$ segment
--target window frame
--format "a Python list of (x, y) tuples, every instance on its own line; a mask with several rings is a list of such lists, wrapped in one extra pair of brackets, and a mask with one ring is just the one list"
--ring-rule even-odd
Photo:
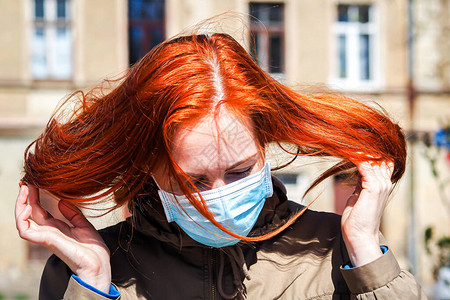
[[(284, 2), (267, 2), (249, 1), (248, 5), (250, 20), (249, 30), (250, 38), (249, 52), (251, 53), (253, 58), (255, 59), (253, 52), (254, 43), (256, 42), (256, 36), (263, 38), (261, 42), (263, 46), (263, 54), (257, 57), (256, 61), (261, 68), (262, 69), (273, 77), (278, 80), (283, 80), (286, 73), (286, 11), (285, 13), (286, 6)], [(257, 18), (258, 22), (254, 22), (255, 16), (251, 15), (250, 5), (256, 5), (282, 5), (281, 14), (281, 24), (268, 24), (264, 23)], [(270, 62), (271, 58), (270, 51), (270, 37), (273, 33), (281, 35), (281, 47), (280, 51), (281, 55), (281, 72), (270, 72)]]
[[(57, 4), (58, 0), (43, 0), (43, 4), (44, 18), (36, 18), (35, 11), (36, 11), (35, 0), (30, 0), (31, 15), (30, 44), (30, 60), (29, 69), (30, 75), (33, 81), (72, 81), (74, 74), (74, 35), (72, 23), (73, 17), (73, 0), (65, 0), (65, 18), (60, 18), (57, 14)], [(36, 44), (35, 36), (38, 29), (41, 29), (44, 33), (44, 37), (43, 44), (44, 48), (45, 66), (46, 71), (44, 76), (36, 74), (40, 71), (35, 70), (34, 60)], [(67, 36), (67, 44), (65, 46), (68, 51), (68, 59), (66, 62), (67, 70), (66, 74), (57, 72), (62, 67), (58, 62), (58, 56), (57, 52), (58, 44), (58, 40), (57, 35), (60, 28), (64, 29)]]
[[(377, 91), (382, 88), (381, 71), (380, 42), (380, 27), (378, 7), (375, 3), (365, 3), (349, 4), (349, 14), (352, 14), (359, 7), (365, 5), (369, 5), (369, 22), (365, 23), (350, 21), (338, 21), (338, 8), (340, 4), (346, 5), (348, 3), (338, 3), (335, 7), (335, 18), (332, 30), (331, 73), (329, 82), (332, 86), (347, 90), (359, 92), (370, 91)], [(370, 40), (369, 45), (369, 65), (370, 79), (360, 79), (362, 61), (360, 57), (361, 46), (359, 38), (364, 34), (368, 35)], [(347, 75), (343, 78), (339, 76), (340, 59), (339, 58), (340, 47), (338, 40), (340, 36), (346, 36), (346, 43), (345, 56)], [(351, 59), (354, 57), (358, 59)]]
[[(132, 41), (131, 34), (132, 28), (136, 29), (139, 28), (145, 32), (144, 37), (141, 41), (140, 52), (147, 52), (157, 45), (165, 40), (166, 36), (166, 10), (167, 4), (165, 0), (157, 0), (163, 4), (163, 15), (161, 20), (156, 20), (141, 18), (131, 18), (129, 10), (128, 15), (127, 27), (128, 33), (128, 48), (129, 52), (128, 63), (130, 66), (138, 62), (143, 57), (141, 54), (141, 57), (135, 61), (132, 61), (132, 52), (131, 45)], [(161, 42), (154, 44), (151, 35), (152, 30), (160, 30), (162, 37)], [(127, 0), (127, 6), (130, 11), (130, 0)]]

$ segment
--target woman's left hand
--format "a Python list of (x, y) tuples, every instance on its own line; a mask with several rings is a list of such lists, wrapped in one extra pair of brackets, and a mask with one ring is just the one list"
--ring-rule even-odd
[(349, 198), (343, 213), (341, 223), (343, 237), (349, 256), (351, 263), (356, 267), (366, 264), (376, 259), (382, 255), (379, 242), (379, 232), (382, 215), (392, 188), (391, 178), (395, 165), (391, 162), (381, 161), (363, 161), (355, 163), (361, 176), (354, 192)]

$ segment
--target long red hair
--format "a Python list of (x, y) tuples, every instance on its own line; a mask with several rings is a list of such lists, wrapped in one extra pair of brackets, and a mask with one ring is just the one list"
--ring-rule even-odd
[(250, 121), (256, 139), (261, 147), (274, 143), (290, 153), (283, 145), (291, 145), (297, 149), (291, 153), (296, 156), (307, 155), (334, 156), (342, 161), (325, 172), (311, 186), (328, 177), (341, 172), (357, 172), (353, 161), (367, 160), (367, 154), (379, 159), (394, 161), (395, 165), (392, 182), (397, 182), (404, 172), (406, 156), (405, 138), (400, 127), (389, 119), (385, 113), (342, 95), (328, 92), (299, 93), (283, 85), (261, 70), (239, 43), (227, 34), (182, 36), (166, 41), (154, 48), (140, 62), (133, 66), (113, 90), (105, 94), (98, 88), (87, 93), (79, 92), (70, 98), (81, 99), (79, 104), (64, 122), (55, 115), (49, 122), (45, 130), (25, 151), (25, 174), (23, 181), (50, 192), (64, 201), (69, 201), (79, 205), (113, 195), (118, 206), (147, 193), (153, 193), (151, 171), (165, 166), (169, 175), (177, 181), (194, 206), (208, 219), (230, 235), (245, 240), (261, 240), (271, 237), (292, 224), (301, 212), (276, 231), (260, 237), (243, 237), (231, 232), (216, 222), (202, 199), (197, 199), (191, 194), (197, 190), (183, 183), (182, 177), (187, 176), (177, 165), (171, 157), (171, 142), (177, 128), (193, 124), (217, 109), (218, 105), (228, 109), (244, 122)]

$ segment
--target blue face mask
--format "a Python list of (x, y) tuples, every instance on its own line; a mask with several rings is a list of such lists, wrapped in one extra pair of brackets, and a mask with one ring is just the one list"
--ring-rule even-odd
[[(254, 226), (265, 202), (265, 199), (273, 195), (273, 190), (270, 171), (270, 166), (267, 162), (262, 169), (256, 173), (239, 180), (218, 188), (205, 191), (200, 193), (207, 205), (209, 210), (213, 215), (216, 221), (226, 228), (235, 233), (242, 236), (246, 236)], [(200, 243), (209, 246), (218, 248), (236, 244), (240, 240), (222, 231), (196, 210), (185, 196), (178, 196), (164, 191), (160, 189), (158, 192), (164, 208), (167, 219), (169, 223), (175, 221), (191, 238)], [(201, 200), (195, 192), (194, 196)], [(181, 206), (185, 212), (179, 207)]]

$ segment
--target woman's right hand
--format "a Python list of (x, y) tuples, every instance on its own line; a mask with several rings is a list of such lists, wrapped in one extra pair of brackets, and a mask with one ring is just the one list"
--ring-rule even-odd
[(39, 204), (39, 190), (35, 187), (22, 184), (20, 190), (16, 203), (15, 210), (16, 227), (17, 227), (20, 237), (28, 241), (45, 246), (56, 255), (78, 276), (86, 283), (106, 293), (109, 292), (111, 281), (110, 253), (101, 236), (93, 226), (76, 207), (63, 201), (59, 201), (58, 208), (64, 217), (69, 220), (73, 227), (69, 226), (64, 222), (53, 217)]

